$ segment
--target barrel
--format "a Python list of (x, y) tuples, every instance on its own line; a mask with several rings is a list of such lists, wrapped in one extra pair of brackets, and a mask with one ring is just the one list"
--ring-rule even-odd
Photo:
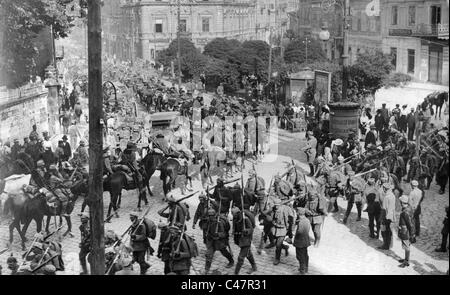
[(331, 133), (338, 138), (346, 139), (352, 131), (356, 135), (358, 134), (360, 105), (356, 103), (350, 102), (337, 102), (329, 104), (330, 112), (330, 133)]

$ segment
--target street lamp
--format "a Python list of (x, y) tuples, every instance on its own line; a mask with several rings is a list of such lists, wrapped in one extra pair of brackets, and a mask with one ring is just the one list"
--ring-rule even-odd
[(309, 40), (308, 37), (305, 37), (305, 40), (301, 42), (304, 44), (305, 44), (305, 62), (307, 65), (308, 61), (308, 44), (312, 43), (311, 42), (310, 38)]

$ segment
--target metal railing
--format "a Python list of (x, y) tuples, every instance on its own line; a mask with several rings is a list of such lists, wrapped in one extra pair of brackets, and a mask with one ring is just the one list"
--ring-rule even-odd
[(438, 24), (438, 38), (442, 38), (447, 39), (449, 38), (449, 24)]
[(437, 36), (438, 34), (438, 24), (418, 24), (413, 30), (412, 34), (414, 35), (427, 36)]

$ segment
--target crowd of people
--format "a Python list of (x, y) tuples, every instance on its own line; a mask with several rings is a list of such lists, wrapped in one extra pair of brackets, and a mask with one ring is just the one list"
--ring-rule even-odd
[[(166, 157), (184, 158), (184, 167), (199, 158), (204, 185), (194, 214), (192, 230), (198, 225), (202, 232), (206, 250), (204, 271), (197, 270), (192, 262), (199, 254), (198, 247), (187, 227), (191, 212), (184, 200), (195, 196), (199, 191), (177, 200), (170, 191), (166, 196), (167, 206), (158, 211), (159, 215), (167, 220), (156, 225), (145, 216), (133, 211), (130, 215), (131, 225), (122, 236), (108, 230), (105, 240), (105, 268), (108, 275), (121, 275), (138, 274), (133, 267), (134, 262), (139, 264), (140, 274), (145, 274), (150, 267), (145, 257), (156, 252), (156, 257), (164, 261), (164, 274), (189, 274), (193, 269), (196, 274), (210, 274), (215, 251), (219, 251), (228, 261), (227, 268), (234, 268), (234, 273), (239, 274), (247, 258), (250, 265), (249, 274), (257, 271), (257, 256), (251, 251), (258, 221), (263, 230), (256, 246), (258, 256), (264, 249), (275, 248), (273, 265), (282, 263), (281, 252), (288, 256), (290, 244), (295, 247), (301, 275), (308, 273), (310, 240), (309, 233), (312, 229), (314, 237), (313, 245), (319, 248), (322, 231), (322, 226), (327, 215), (339, 212), (337, 198), (344, 198), (347, 202), (343, 223), (349, 222), (354, 204), (357, 210), (357, 222), (361, 221), (362, 213), (367, 211), (369, 222), (369, 238), (382, 239), (381, 250), (392, 249), (393, 226), (398, 221), (398, 235), (406, 254), (399, 267), (409, 267), (410, 248), (420, 234), (420, 218), (423, 200), (434, 176), (444, 194), (448, 178), (448, 125), (438, 130), (430, 121), (431, 115), (427, 101), (406, 113), (407, 105), (389, 111), (385, 105), (372, 116), (370, 110), (364, 110), (360, 119), (359, 131), (355, 130), (344, 137), (329, 132), (329, 109), (323, 106), (319, 117), (314, 108), (290, 104), (275, 106), (273, 102), (225, 95), (220, 85), (212, 102), (206, 103), (200, 92), (165, 86), (158, 78), (147, 80), (138, 73), (122, 69), (114, 69), (115, 78), (129, 88), (150, 113), (175, 110), (191, 119), (194, 108), (201, 109), (202, 119), (209, 115), (243, 117), (248, 115), (261, 116), (279, 115), (281, 127), (287, 127), (287, 120), (295, 118), (305, 118), (307, 125), (305, 152), (310, 170), (308, 177), (294, 161), (283, 175), (273, 175), (269, 185), (253, 169), (249, 169), (247, 181), (228, 186), (237, 180), (218, 177), (214, 186), (207, 166), (217, 161), (234, 164), (237, 156), (250, 154), (256, 158), (263, 155), (265, 142), (258, 138), (256, 152), (252, 150), (224, 152), (224, 157), (208, 158), (208, 146), (198, 154), (191, 151), (192, 147), (185, 144), (181, 130), (168, 142), (161, 133), (148, 135), (147, 153), (159, 153)], [(72, 141), (70, 126), (64, 129), (64, 136), (54, 150), (47, 132), (39, 133), (36, 125), (22, 145), (17, 139), (11, 147), (7, 142), (1, 148), (2, 163), (20, 162), (37, 172), (32, 174), (32, 183), (23, 189), (27, 194), (42, 188), (54, 191), (63, 209), (67, 206), (67, 197), (64, 192), (77, 169), (83, 181), (87, 181), (88, 152), (84, 140), (74, 151), (66, 133)], [(118, 170), (125, 171), (135, 182), (140, 195), (145, 193), (145, 170), (141, 161), (145, 154), (136, 147), (136, 141), (129, 137), (124, 151), (119, 145), (103, 147), (105, 180)], [(9, 258), (8, 269), (13, 273), (35, 273), (50, 274), (64, 269), (61, 257), (62, 250), (59, 244), (46, 245), (47, 237), (37, 235), (24, 260), (30, 261), (27, 267), (18, 268), (16, 257)], [(91, 249), (90, 216), (82, 212), (80, 230), (81, 238), (79, 258), (83, 274), (89, 274), (87, 263)], [(71, 94), (63, 111), (62, 123), (79, 124), (81, 113)], [(441, 244), (437, 251), (447, 251), (448, 227), (448, 210), (447, 206)], [(121, 105), (106, 105), (105, 122), (120, 111)], [(149, 239), (155, 239), (158, 228), (160, 232), (157, 250), (152, 249)], [(240, 250), (236, 258), (231, 251), (230, 237)], [(411, 192), (406, 195), (405, 182), (410, 184)], [(16, 167), (8, 164), (10, 174), (14, 174)]]

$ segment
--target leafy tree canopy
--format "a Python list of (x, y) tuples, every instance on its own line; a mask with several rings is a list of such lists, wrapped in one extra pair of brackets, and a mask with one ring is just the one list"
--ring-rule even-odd
[(232, 39), (220, 38), (216, 38), (211, 41), (205, 46), (203, 54), (212, 57), (224, 60), (227, 60), (232, 51), (241, 46), (241, 44), (238, 40)]
[[(306, 62), (306, 44), (304, 44), (307, 38), (299, 38), (292, 41), (288, 44), (284, 53), (284, 58), (287, 63), (302, 63)], [(307, 55), (308, 54), (307, 58), (308, 62), (319, 61), (326, 61), (326, 56), (319, 41), (308, 37), (308, 45), (307, 43), (308, 49)]]
[(41, 32), (46, 30), (50, 32), (48, 27), (53, 26), (53, 34), (55, 38), (61, 38), (66, 37), (72, 26), (73, 19), (65, 14), (65, 8), (69, 0), (24, 0), (18, 1), (4, 0), (0, 0), (0, 6), (1, 16), (0, 20), (3, 30), (0, 66), (1, 78), (1, 84), (11, 88), (22, 86), (27, 83), (30, 79), (42, 74), (44, 68), (49, 64), (37, 59), (43, 58), (42, 53), (48, 51), (47, 46), (42, 47), (43, 44), (48, 46), (48, 42), (40, 42), (40, 45), (36, 43), (36, 39)]

